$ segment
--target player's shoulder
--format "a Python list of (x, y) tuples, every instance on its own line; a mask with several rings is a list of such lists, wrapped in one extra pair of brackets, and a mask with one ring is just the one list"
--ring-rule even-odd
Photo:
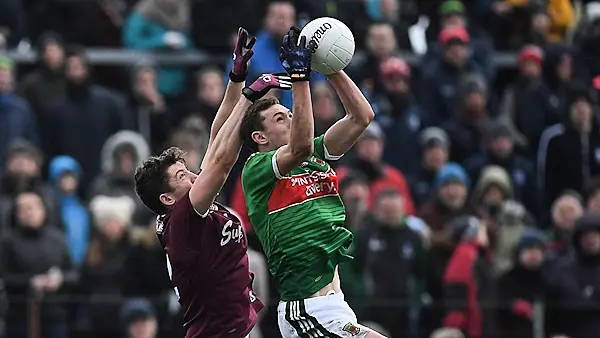
[(245, 163), (245, 167), (246, 166), (250, 164), (253, 164), (262, 159), (266, 157), (272, 156), (276, 151), (275, 149), (274, 151), (264, 152), (260, 152), (260, 151), (252, 153), (248, 158)]
[(242, 183), (243, 185), (244, 177), (254, 176), (256, 170), (260, 171), (265, 169), (263, 168), (271, 168), (272, 164), (271, 160), (277, 150), (274, 150), (269, 152), (256, 152), (250, 155), (246, 161), (242, 170)]

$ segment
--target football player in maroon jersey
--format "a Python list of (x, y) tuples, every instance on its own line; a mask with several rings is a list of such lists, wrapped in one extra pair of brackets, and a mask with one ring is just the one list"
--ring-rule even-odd
[(182, 308), (186, 338), (207, 337), (246, 337), (256, 322), (257, 314), (264, 306), (252, 291), (253, 274), (249, 271), (246, 238), (239, 220), (224, 207), (214, 201), (238, 157), (241, 146), (239, 128), (245, 111), (253, 102), (262, 97), (271, 89), (291, 89), (291, 83), (289, 77), (271, 74), (263, 74), (249, 86), (243, 88), (255, 38), (249, 38), (246, 30), (240, 28), (233, 56), (234, 64), (229, 76), (230, 80), (222, 103), (212, 124), (209, 145), (198, 174), (189, 171), (183, 159), (183, 151), (174, 147), (167, 149), (160, 155), (149, 158), (135, 171), (135, 186), (136, 192), (145, 205), (157, 214), (157, 234), (167, 256), (167, 268)]

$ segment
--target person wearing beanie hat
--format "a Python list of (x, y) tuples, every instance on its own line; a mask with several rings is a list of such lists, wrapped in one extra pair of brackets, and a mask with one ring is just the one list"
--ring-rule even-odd
[(489, 95), (489, 88), (486, 79), (479, 73), (469, 73), (463, 75), (457, 89), (457, 105), (454, 112), (454, 118), (445, 121), (441, 126), (448, 134), (451, 141), (451, 160), (462, 163), (470, 157), (483, 151), (482, 147), (485, 143), (489, 127), (493, 122), (487, 111)]
[(596, 113), (595, 97), (591, 94), (587, 86), (579, 87), (575, 84), (573, 90), (569, 93), (570, 103), (568, 110), (568, 120), (560, 124), (547, 128), (542, 135), (538, 152), (538, 171), (539, 187), (545, 199), (544, 204), (547, 209), (562, 191), (571, 189), (579, 193), (583, 193), (585, 186), (592, 177), (600, 175), (600, 121)]
[(597, 294), (600, 290), (600, 214), (585, 214), (576, 221), (573, 234), (573, 243), (574, 253), (563, 260), (551, 274), (551, 288), (548, 294), (547, 298), (555, 301), (546, 305), (546, 318), (547, 328), (546, 333), (550, 335), (562, 334), (571, 337), (596, 337), (600, 331), (600, 324), (598, 313), (600, 306), (600, 299)]
[(455, 217), (461, 215), (465, 211), (467, 198), (471, 184), (468, 175), (461, 166), (455, 163), (448, 163), (439, 170), (434, 181), (434, 189), (428, 201), (420, 207), (417, 216), (424, 220), (434, 234), (442, 232), (446, 223), (447, 223)]
[(417, 206), (422, 205), (430, 196), (434, 183), (435, 178), (440, 169), (446, 164), (448, 159), (450, 146), (448, 137), (445, 131), (438, 127), (428, 127), (420, 133), (419, 138), (421, 157), (420, 165), (416, 173), (412, 176), (411, 183), (411, 195)]
[(124, 338), (156, 338), (158, 333), (158, 325), (155, 311), (151, 303), (145, 299), (133, 299), (124, 303), (120, 310), (120, 320)]
[(447, 225), (447, 230), (451, 233), (450, 237), (458, 243), (456, 248), (450, 259), (446, 268), (443, 281), (445, 293), (444, 298), (446, 305), (446, 313), (443, 320), (444, 327), (457, 329), (462, 331), (468, 338), (480, 338), (491, 337), (496, 334), (495, 322), (496, 318), (496, 301), (492, 278), (492, 274), (488, 251), (489, 241), (485, 224), (473, 216), (463, 216), (455, 219)]
[(502, 304), (499, 313), (499, 326), (503, 337), (531, 337), (534, 331), (534, 323), (542, 313), (535, 313), (534, 308), (541, 306), (548, 288), (548, 284), (543, 273), (546, 247), (546, 238), (538, 229), (528, 228), (520, 238), (514, 252), (514, 263), (512, 268), (501, 276), (498, 282), (499, 294)]

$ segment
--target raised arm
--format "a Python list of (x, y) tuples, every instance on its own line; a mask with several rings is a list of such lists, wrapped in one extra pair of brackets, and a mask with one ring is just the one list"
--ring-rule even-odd
[(330, 156), (341, 156), (351, 148), (374, 118), (374, 113), (371, 106), (360, 90), (344, 71), (339, 72), (328, 76), (329, 80), (339, 97), (346, 111), (346, 116), (337, 122), (326, 131), (324, 138), (325, 146)]
[(256, 37), (249, 37), (248, 33), (245, 29), (240, 27), (238, 30), (238, 34), (235, 47), (233, 54), (233, 67), (229, 74), (229, 80), (223, 100), (212, 123), (208, 148), (211, 146), (217, 134), (234, 109), (240, 98), (248, 70), (249, 61), (253, 54), (253, 50), (251, 49), (256, 41)]
[(220, 129), (216, 136), (212, 145), (207, 152), (202, 164), (202, 169), (195, 181), (190, 191), (190, 200), (195, 210), (202, 214), (207, 211), (225, 182), (231, 169), (237, 161), (241, 146), (241, 140), (239, 136), (239, 130), (242, 119), (248, 107), (256, 100), (262, 97), (272, 88), (287, 90), (291, 88), (291, 84), (289, 77), (267, 74), (260, 77), (251, 85), (243, 89), (244, 96), (239, 99), (231, 114)]
[(298, 44), (298, 39), (300, 31), (297, 27), (293, 27), (284, 38), (280, 52), (280, 57), (282, 65), (291, 78), (292, 84), (293, 111), (289, 143), (279, 148), (275, 154), (279, 175), (285, 175), (304, 161), (313, 153), (314, 122), (310, 92), (309, 78), (311, 71), (310, 67), (311, 57), (315, 47), (314, 40), (307, 45), (306, 37), (301, 37)]

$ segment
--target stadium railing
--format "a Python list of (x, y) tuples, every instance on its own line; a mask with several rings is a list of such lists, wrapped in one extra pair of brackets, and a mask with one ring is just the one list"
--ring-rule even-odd
[[(215, 56), (203, 51), (177, 52), (155, 52), (119, 49), (87, 48), (87, 55), (91, 63), (95, 65), (120, 66), (126, 66), (133, 65), (143, 59), (149, 59), (159, 64), (163, 64), (167, 65), (172, 64), (192, 66), (200, 65), (210, 63), (223, 63), (224, 57)], [(20, 64), (31, 64), (35, 62), (37, 58), (36, 54), (33, 50), (25, 51), (10, 50), (5, 54)], [(513, 68), (516, 64), (516, 53), (510, 53), (502, 52), (500, 53), (495, 53), (493, 57), (495, 64), (500, 68)], [(416, 54), (404, 52), (400, 55), (413, 66), (417, 66), (420, 58)]]

